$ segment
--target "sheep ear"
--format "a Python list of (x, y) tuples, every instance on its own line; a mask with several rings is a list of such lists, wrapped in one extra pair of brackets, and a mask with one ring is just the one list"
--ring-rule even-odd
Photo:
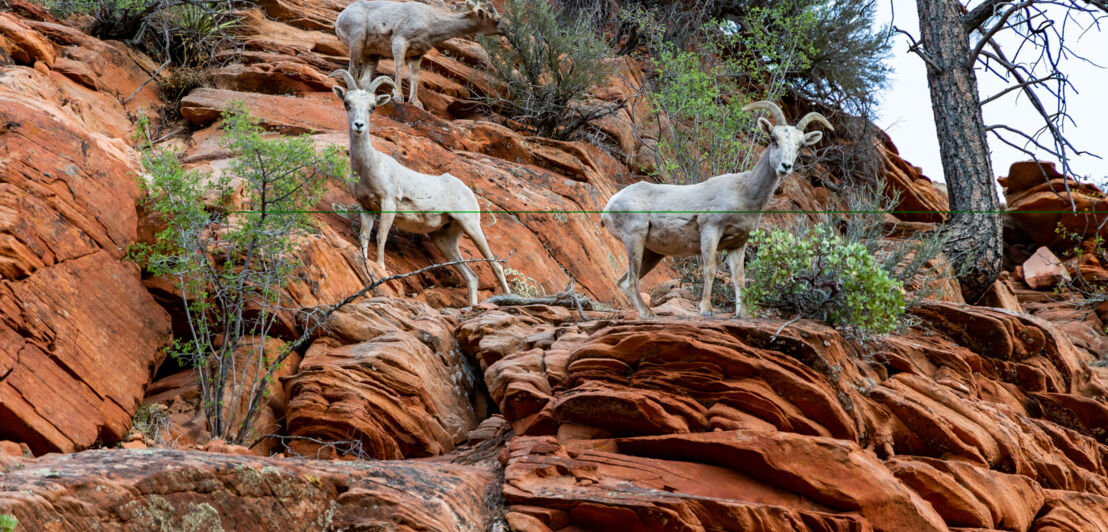
[(813, 131), (805, 134), (804, 139), (805, 145), (813, 145), (817, 143), (822, 139), (823, 135), (822, 131)]
[(381, 106), (387, 104), (392, 98), (391, 94), (384, 94), (376, 96), (376, 106)]
[(768, 136), (772, 136), (773, 129), (774, 127), (772, 123), (763, 117), (758, 119), (758, 123), (763, 132)]
[(333, 91), (340, 99), (345, 100), (345, 96), (346, 90), (342, 87), (336, 84), (331, 87)]

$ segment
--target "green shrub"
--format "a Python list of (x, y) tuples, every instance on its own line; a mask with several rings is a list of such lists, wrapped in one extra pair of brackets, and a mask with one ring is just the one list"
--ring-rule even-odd
[(101, 39), (127, 40), (160, 61), (170, 60), (179, 66), (188, 67), (206, 64), (211, 60), (216, 49), (228, 43), (232, 37), (231, 32), (237, 25), (237, 18), (233, 10), (233, 2), (210, 2), (194, 0), (41, 0), (43, 6), (61, 19), (79, 15), (88, 15), (90, 20), (86, 29), (88, 33)]
[(775, 308), (790, 315), (823, 320), (837, 326), (849, 326), (865, 333), (886, 333), (896, 329), (905, 310), (905, 294), (901, 283), (891, 277), (862, 243), (845, 241), (827, 226), (816, 226), (805, 238), (782, 230), (763, 231), (758, 230), (751, 234), (751, 243), (757, 252), (747, 266), (748, 285), (742, 292), (743, 304), (753, 311), (764, 308)]
[(489, 95), (484, 99), (502, 114), (533, 129), (536, 135), (565, 140), (590, 121), (615, 112), (622, 106), (588, 101), (590, 89), (607, 80), (613, 70), (605, 60), (609, 58), (609, 47), (597, 34), (587, 18), (575, 16), (573, 12), (554, 7), (545, 0), (508, 0), (504, 18), (508, 26), (504, 37), (480, 36), (479, 41), (489, 56), (494, 76), (504, 87), (500, 93)]
[(869, 0), (838, 0), (834, 2), (819, 2), (803, 0), (809, 4), (805, 9), (814, 13), (814, 25), (806, 31), (811, 50), (806, 64), (788, 73), (788, 85), (808, 99), (825, 102), (833, 102), (851, 114), (868, 117), (876, 95), (886, 86), (888, 74), (892, 71), (886, 62), (891, 54), (891, 42), (889, 28), (876, 26), (876, 3)]
[(267, 337), (289, 302), (282, 300), (283, 289), (299, 264), (295, 257), (300, 242), (313, 223), (308, 210), (319, 200), (327, 176), (347, 176), (346, 158), (336, 145), (319, 153), (309, 136), (265, 139), (261, 129), (239, 105), (223, 114), (224, 143), (236, 157), (219, 178), (182, 168), (174, 151), (154, 149), (147, 141), (139, 143), (148, 177), (145, 185), (152, 210), (162, 215), (167, 227), (157, 235), (155, 244), (134, 246), (130, 255), (152, 274), (168, 276), (176, 281), (185, 305), (191, 337), (178, 339), (171, 354), (184, 364), (195, 368), (211, 435), (239, 444), (246, 443), (271, 371), (285, 357), (262, 352), (265, 344), (252, 339)]
[(18, 525), (18, 521), (13, 515), (9, 514), (2, 514), (0, 517), (0, 532), (13, 532), (17, 529)]
[(796, 65), (806, 65), (810, 46), (804, 39), (781, 40), (773, 31), (791, 27), (789, 35), (805, 35), (804, 29), (812, 26), (813, 18), (809, 15), (791, 17), (779, 8), (751, 8), (752, 16), (756, 16), (758, 24), (745, 33), (729, 22), (710, 22), (702, 26), (695, 36), (695, 43), (684, 49), (671, 42), (653, 42), (650, 63), (656, 74), (649, 91), (651, 109), (658, 118), (651, 127), (657, 129), (657, 142), (653, 150), (655, 174), (660, 181), (680, 184), (695, 183), (712, 176), (748, 168), (761, 149), (756, 140), (755, 116), (741, 109), (753, 100), (777, 100), (785, 90), (784, 74)]

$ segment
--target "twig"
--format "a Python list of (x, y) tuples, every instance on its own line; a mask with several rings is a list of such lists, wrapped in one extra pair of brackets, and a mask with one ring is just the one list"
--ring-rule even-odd
[(774, 334), (770, 339), (771, 342), (776, 341), (780, 333), (789, 325), (803, 318), (799, 316), (792, 319), (781, 325), (781, 326)]
[(924, 61), (938, 72), (942, 72), (944, 70), (931, 59), (929, 55), (920, 49), (921, 43), (917, 42), (912, 34), (893, 25), (893, 29), (898, 33), (902, 33), (909, 39), (910, 43), (908, 51), (915, 53), (921, 57)]
[(564, 291), (552, 295), (539, 297), (526, 297), (513, 294), (498, 294), (485, 301), (501, 306), (551, 305), (577, 309), (582, 322), (587, 319), (584, 314), (584, 310), (609, 312), (618, 311), (618, 309), (596, 302), (584, 295), (580, 295), (572, 290), (576, 282), (572, 279)]
[(171, 59), (168, 59), (160, 65), (145, 81), (136, 88), (133, 93), (121, 102), (125, 105), (131, 101), (147, 84), (155, 79), (161, 71), (171, 63)]
[(282, 445), (286, 451), (290, 452), (301, 458), (305, 458), (305, 456), (291, 449), (288, 445), (287, 441), (305, 441), (317, 444), (321, 446), (316, 452), (316, 459), (320, 459), (320, 450), (327, 448), (332, 448), (338, 455), (354, 455), (360, 460), (367, 460), (373, 458), (365, 452), (363, 442), (359, 440), (351, 440), (327, 441), (306, 436), (267, 434), (259, 437), (247, 447), (251, 449), (266, 439), (275, 439), (280, 440)]

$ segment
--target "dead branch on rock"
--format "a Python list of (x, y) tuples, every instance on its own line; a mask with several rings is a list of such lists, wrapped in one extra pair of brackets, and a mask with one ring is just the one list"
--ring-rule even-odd
[(275, 439), (280, 442), (286, 453), (299, 458), (312, 458), (311, 456), (305, 455), (293, 450), (289, 445), (288, 441), (304, 441), (320, 445), (315, 454), (315, 459), (322, 459), (321, 454), (324, 449), (331, 449), (339, 456), (352, 456), (360, 460), (371, 460), (375, 458), (366, 452), (362, 441), (356, 440), (327, 441), (311, 437), (290, 435), (266, 434), (257, 439), (247, 447), (252, 448), (266, 439)]
[(517, 306), (538, 305), (559, 306), (576, 309), (581, 321), (588, 321), (583, 311), (619, 312), (619, 310), (601, 303), (594, 301), (587, 296), (577, 293), (573, 290), (576, 282), (572, 279), (563, 291), (548, 296), (534, 297), (527, 297), (514, 294), (501, 294), (492, 297), (485, 301), (500, 306)]

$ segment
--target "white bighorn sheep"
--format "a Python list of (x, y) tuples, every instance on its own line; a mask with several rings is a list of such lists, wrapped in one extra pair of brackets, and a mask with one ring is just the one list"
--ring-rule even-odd
[(350, 55), (348, 70), (362, 85), (374, 78), (378, 62), (382, 56), (390, 53), (395, 63), (393, 98), (401, 102), (401, 76), (404, 65), (408, 66), (410, 87), (409, 102), (420, 108), (424, 108), (418, 97), (419, 72), (422, 58), (432, 47), (448, 39), (462, 35), (499, 33), (503, 30), (501, 18), (494, 10), (467, 0), (466, 10), (455, 13), (443, 12), (419, 2), (397, 2), (385, 0), (358, 0), (344, 9), (336, 19), (335, 30), (340, 40), (348, 46)]
[(781, 109), (770, 101), (758, 101), (745, 106), (744, 110), (763, 109), (771, 112), (777, 125), (759, 117), (758, 125), (771, 139), (753, 169), (747, 172), (723, 174), (693, 185), (676, 185), (639, 182), (622, 189), (609, 200), (602, 215), (602, 224), (627, 247), (628, 271), (617, 283), (630, 298), (641, 316), (653, 315), (639, 293), (639, 281), (666, 256), (701, 255), (704, 285), (700, 305), (701, 314), (710, 316), (712, 312), (710, 297), (717, 266), (717, 251), (727, 251), (726, 262), (731, 272), (736, 298), (736, 317), (742, 317), (741, 290), (745, 283), (744, 256), (749, 234), (756, 228), (762, 213), (782, 180), (792, 172), (800, 148), (820, 142), (823, 132), (804, 133), (805, 127), (816, 121), (833, 131), (831, 124), (819, 113), (808, 113), (794, 126), (789, 126)]
[[(348, 116), (350, 146), (349, 151), (351, 171), (359, 178), (353, 187), (354, 195), (365, 211), (380, 212), (380, 222), (377, 233), (377, 263), (384, 270), (384, 256), (387, 233), (394, 223), (401, 230), (416, 233), (428, 233), (434, 244), (450, 262), (462, 260), (458, 246), (461, 234), (467, 235), (486, 259), (494, 259), (482, 230), (480, 208), (474, 193), (458, 178), (446, 173), (437, 176), (420, 173), (403, 166), (390, 156), (374, 150), (369, 133), (370, 115), (375, 108), (388, 102), (391, 95), (376, 95), (375, 91), (380, 85), (394, 83), (386, 76), (379, 77), (362, 89), (347, 70), (336, 70), (331, 76), (342, 76), (348, 88), (335, 85), (332, 90), (344, 103)], [(454, 266), (466, 281), (470, 306), (477, 304), (477, 277), (464, 262)], [(361, 212), (360, 241), (362, 258), (368, 261), (369, 234), (373, 226), (373, 217), (367, 212)], [(499, 262), (491, 261), (491, 265), (502, 289), (509, 294), (510, 290)]]

